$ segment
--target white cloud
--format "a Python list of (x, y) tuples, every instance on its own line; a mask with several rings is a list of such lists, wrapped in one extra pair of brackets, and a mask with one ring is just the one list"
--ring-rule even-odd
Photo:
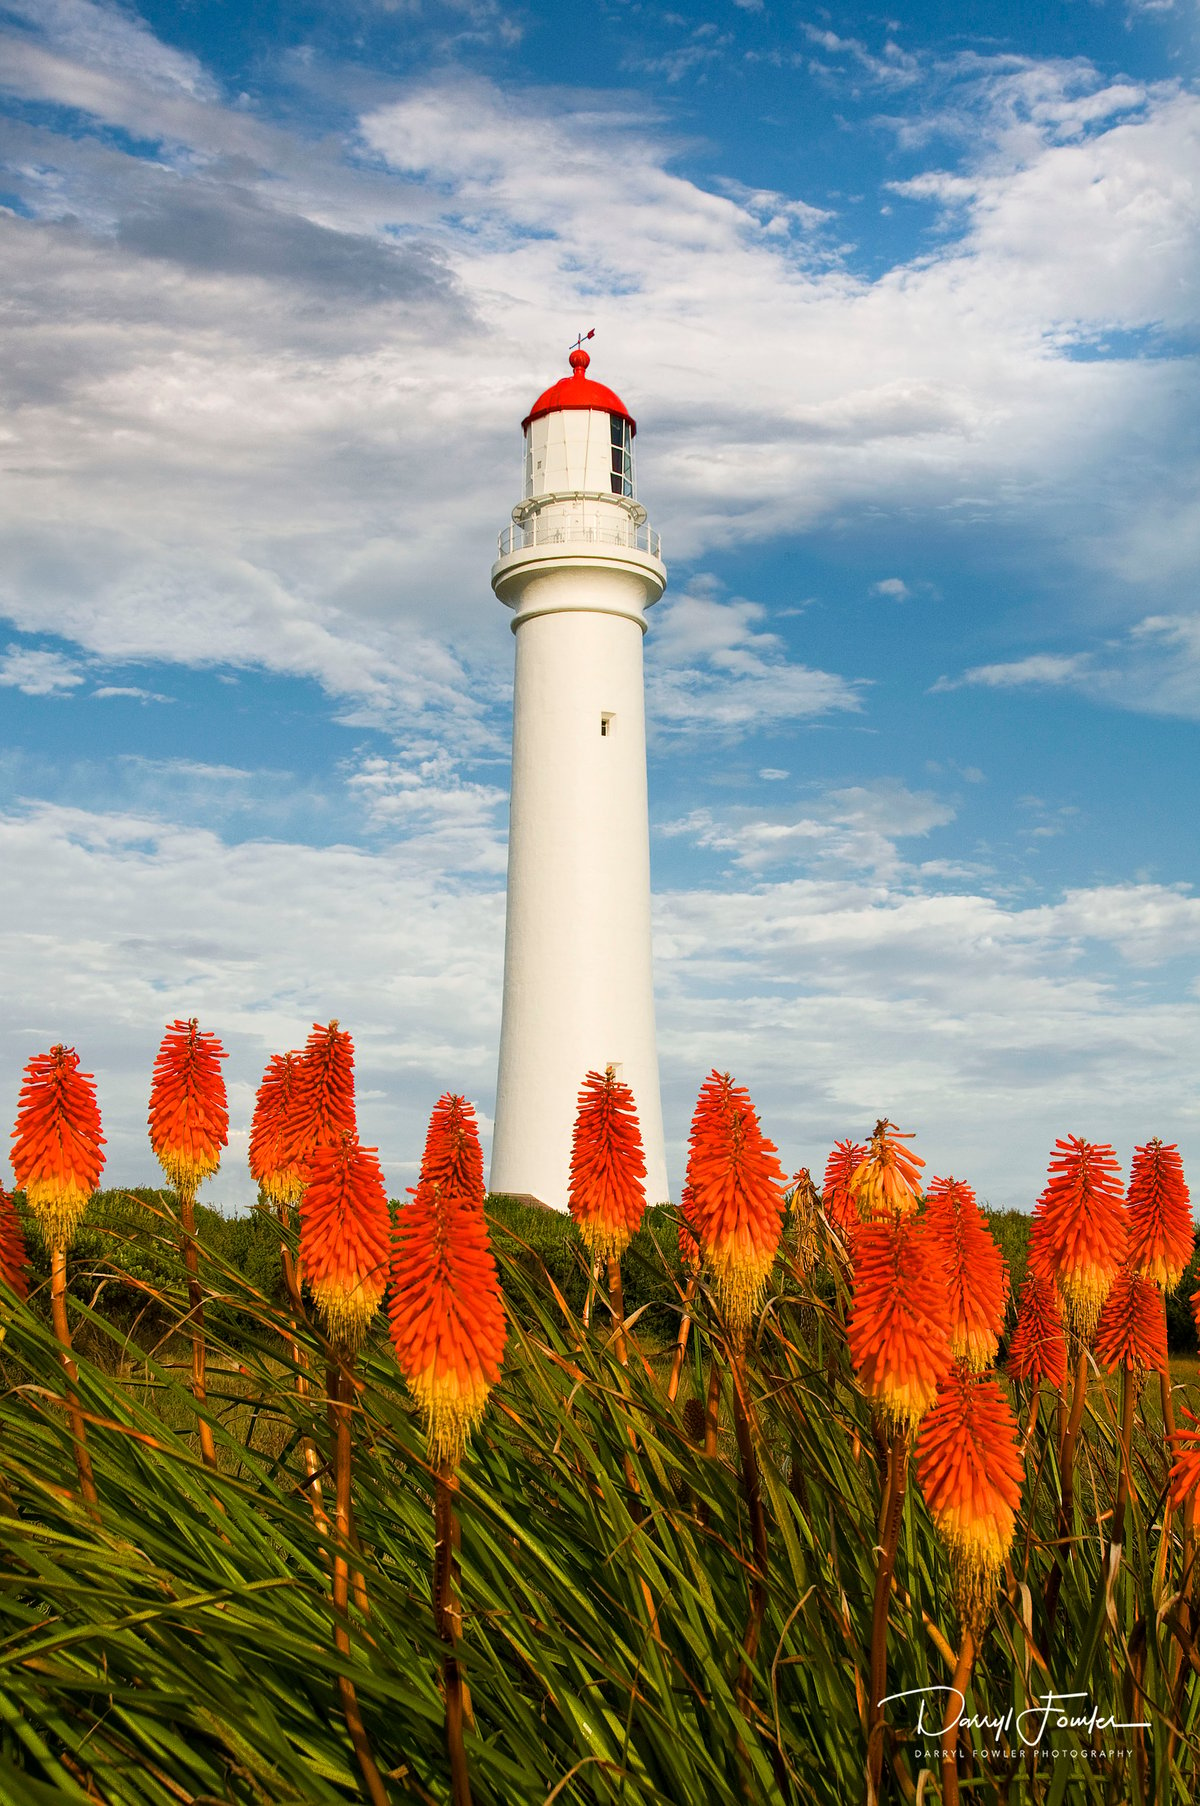
[(1093, 661), (1088, 654), (1032, 654), (1018, 660), (974, 667), (968, 670), (956, 681), (942, 676), (932, 687), (935, 692), (951, 690), (967, 684), (993, 688), (1014, 688), (1028, 686), (1054, 686), (1063, 685), (1086, 675)]
[(154, 702), (168, 704), (173, 702), (174, 698), (162, 693), (151, 691), (138, 686), (114, 685), (102, 685), (91, 691), (91, 698), (100, 700), (121, 699), (137, 700), (143, 703)]
[(896, 844), (902, 840), (920, 837), (955, 820), (954, 804), (929, 792), (914, 792), (894, 780), (832, 789), (789, 807), (780, 805), (767, 811), (743, 806), (717, 813), (703, 806), (659, 830), (669, 838), (683, 838), (704, 849), (728, 854), (730, 871), (760, 873), (783, 867), (822, 873), (871, 873), (874, 877), (894, 879), (909, 869)]
[(891, 600), (900, 601), (908, 600), (912, 593), (908, 585), (900, 577), (891, 577), (879, 581), (872, 585), (871, 594)]
[[(1183, 368), (1171, 359), (1078, 361), (1072, 353), (1112, 327), (1151, 329), (1183, 319), (1196, 274), (1195, 197), (1186, 180), (1200, 100), (1182, 91), (1102, 84), (1087, 67), (978, 60), (956, 89), (974, 122), (961, 234), (868, 282), (812, 246), (810, 201), (720, 178), (716, 194), (676, 173), (677, 145), (624, 96), (508, 88), (450, 77), (403, 86), (364, 113), (357, 144), (313, 143), (222, 100), (216, 82), (125, 14), (67, 1), (49, 12), (26, 5), (25, 51), (56, 59), (57, 83), (18, 57), (8, 75), (20, 93), (71, 99), (103, 120), (161, 140), (159, 158), (14, 122), (9, 171), (34, 217), (0, 220), (13, 315), (12, 501), (0, 551), (8, 578), (0, 605), (23, 630), (63, 633), (100, 658), (256, 665), (316, 678), (352, 718), (487, 747), (511, 658), (502, 616), (485, 589), (492, 539), (520, 485), (515, 424), (548, 375), (546, 347), (601, 292), (602, 364), (639, 413), (642, 489), (671, 559), (846, 519), (864, 506), (1047, 516), (1093, 569), (1155, 573), (1139, 612), (1174, 613), (1187, 566), (1178, 549), (1191, 476), (1184, 459), (1170, 481), (1123, 454), (1134, 420), (1145, 443), (1166, 442), (1189, 410)], [(723, 727), (850, 706), (844, 680), (782, 665), (742, 619), (746, 682)], [(696, 720), (715, 706), (702, 674), (663, 677), (663, 721)], [(906, 83), (912, 60), (892, 46), (876, 59)]]
[[(1069, 1131), (1115, 1141), (1123, 1156), (1153, 1133), (1180, 1141), (1186, 1162), (1200, 1163), (1200, 1117), (1192, 1076), (1200, 1059), (1200, 1019), (1171, 962), (1200, 948), (1200, 900), (1188, 891), (1150, 884), (1076, 889), (1054, 904), (1019, 907), (963, 888), (938, 895), (884, 878), (830, 875), (658, 895), (655, 906), (660, 1043), (675, 1188), (687, 1124), (702, 1075), (715, 1063), (749, 1084), (788, 1166), (820, 1163), (835, 1136), (865, 1131), (882, 1112), (916, 1129), (931, 1170), (963, 1172), (995, 1203), (1031, 1204), (1055, 1135)], [(489, 1130), (499, 1021), (504, 899), (498, 881), (466, 889), (413, 862), (407, 843), (367, 850), (270, 840), (228, 845), (212, 834), (155, 817), (41, 807), (0, 818), (0, 978), (6, 998), (0, 1061), (13, 1106), (24, 1061), (57, 1038), (75, 1045), (99, 1082), (112, 1183), (146, 1182), (154, 1171), (144, 1127), (151, 1064), (166, 1020), (197, 1014), (230, 1048), (231, 1150), (210, 1195), (230, 1202), (250, 1197), (244, 1154), (254, 1091), (268, 1054), (301, 1043), (311, 1022), (337, 1015), (356, 1037), (363, 1137), (379, 1146), (392, 1190), (412, 1182), (431, 1104), (448, 1086), (475, 1098)], [(842, 804), (870, 824), (882, 821), (889, 807), (883, 791)], [(904, 806), (914, 835), (932, 810), (918, 795)]]
[(1069, 654), (1031, 654), (1018, 660), (970, 668), (958, 678), (940, 677), (931, 688), (933, 694), (973, 684), (995, 689), (1024, 688), (1068, 688), (1099, 704), (1200, 720), (1200, 612), (1148, 616), (1134, 623), (1127, 633), (1109, 638), (1098, 649)]
[(713, 579), (700, 577), (685, 591), (656, 606), (646, 647), (648, 714), (653, 734), (705, 733), (733, 737), (759, 729), (770, 730), (791, 721), (862, 708), (860, 684), (788, 661), (779, 635), (761, 627), (768, 615), (763, 605), (743, 598), (720, 599)]
[(68, 695), (86, 681), (76, 662), (55, 651), (10, 645), (0, 662), (0, 685), (18, 688), (25, 694), (32, 696)]

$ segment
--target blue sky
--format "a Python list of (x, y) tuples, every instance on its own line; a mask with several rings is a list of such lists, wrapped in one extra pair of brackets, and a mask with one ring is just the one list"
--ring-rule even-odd
[(1196, 893), (1200, 715), (1197, 13), (1192, 1), (868, 9), (762, 4), (239, 4), (0, 3), (0, 263), (4, 276), (0, 650), (2, 1067), (13, 1104), (24, 1059), (55, 1038), (75, 1043), (100, 1080), (114, 1182), (151, 1177), (143, 1127), (149, 1068), (165, 1020), (196, 1013), (227, 1042), (236, 1135), (213, 1198), (245, 1202), (245, 1127), (264, 1060), (336, 1013), (357, 1037), (362, 1124), (396, 1191), (412, 1179), (429, 1107), (449, 1087), (492, 1109), (501, 968), (511, 633), (487, 581), (496, 535), (520, 489), (519, 421), (580, 330), (596, 327), (594, 370), (638, 416), (639, 492), (662, 536), (672, 582), (646, 639), (660, 1053), (673, 1183), (698, 1083), (714, 1063), (748, 1083), (790, 1169), (886, 1114), (916, 1132), (931, 1172), (956, 1172), (996, 1204), (1031, 1204), (1056, 1133), (1134, 1144), (1158, 1133), (1200, 1160), (1200, 894)]

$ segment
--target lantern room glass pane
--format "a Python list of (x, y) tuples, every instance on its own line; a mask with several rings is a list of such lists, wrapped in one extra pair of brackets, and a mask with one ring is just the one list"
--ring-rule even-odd
[(616, 415), (610, 415), (611, 441), (611, 489), (614, 494), (632, 498), (634, 492), (631, 435), (629, 422)]

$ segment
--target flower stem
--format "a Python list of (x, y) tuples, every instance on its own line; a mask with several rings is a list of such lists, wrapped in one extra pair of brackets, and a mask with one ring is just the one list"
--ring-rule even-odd
[(889, 1454), (887, 1488), (875, 1582), (872, 1623), (867, 1762), (867, 1801), (878, 1800), (883, 1764), (883, 1726), (882, 1703), (886, 1690), (888, 1607), (908, 1477), (909, 1450), (907, 1433), (901, 1429), (893, 1434)]
[(71, 1428), (80, 1493), (90, 1517), (99, 1523), (99, 1506), (92, 1465), (87, 1447), (85, 1426), (76, 1391), (78, 1372), (73, 1358), (67, 1307), (66, 1258), (64, 1245), (56, 1244), (51, 1251), (51, 1296), (53, 1324), (60, 1347), (60, 1359), (64, 1370), (66, 1405)]
[(434, 1607), (436, 1628), (446, 1648), (443, 1660), (447, 1750), (450, 1759), (453, 1806), (470, 1806), (471, 1794), (464, 1738), (464, 1721), (466, 1714), (465, 1687), (456, 1649), (461, 1636), (461, 1609), (457, 1600), (454, 1581), (454, 1552), (457, 1530), (454, 1513), (454, 1499), (458, 1478), (452, 1463), (443, 1460), (438, 1470), (435, 1509)]
[[(943, 1753), (941, 1761), (942, 1783), (942, 1806), (959, 1806), (959, 1792), (957, 1762), (957, 1750), (960, 1721), (957, 1717), (952, 1727), (942, 1733), (941, 1740)], [(961, 1697), (960, 1717), (963, 1709), (975, 1657), (975, 1644), (970, 1628), (964, 1630), (963, 1639), (951, 1687)]]
[(628, 1352), (625, 1329), (623, 1291), (619, 1256), (609, 1256), (607, 1260), (607, 1273), (610, 1307), (615, 1329), (615, 1348), (618, 1360), (623, 1367), (628, 1363)]
[(198, 1255), (195, 1240), (195, 1191), (191, 1189), (180, 1191), (179, 1198), (183, 1233), (180, 1248), (185, 1267), (188, 1298), (192, 1365), (191, 1390), (199, 1410), (197, 1420), (202, 1460), (210, 1469), (216, 1470), (217, 1460), (212, 1427), (203, 1413), (206, 1402), (206, 1355), (203, 1302), (199, 1278)]
[[(328, 1373), (328, 1404), (336, 1425), (334, 1457), (335, 1475), (335, 1512), (337, 1536), (333, 1553), (332, 1600), (336, 1649), (342, 1656), (349, 1658), (348, 1604), (350, 1564), (352, 1447), (350, 1425), (350, 1409), (353, 1390), (351, 1374), (353, 1359), (349, 1356), (344, 1368), (331, 1364)], [(344, 1718), (367, 1794), (373, 1806), (388, 1806), (388, 1797), (370, 1748), (352, 1680), (341, 1673), (338, 1682)]]

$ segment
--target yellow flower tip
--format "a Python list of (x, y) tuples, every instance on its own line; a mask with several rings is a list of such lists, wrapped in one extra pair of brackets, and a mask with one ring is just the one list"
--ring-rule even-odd
[(959, 1329), (952, 1333), (950, 1343), (951, 1355), (974, 1373), (985, 1373), (994, 1364), (999, 1340), (988, 1328)]
[(51, 1180), (29, 1180), (25, 1193), (27, 1205), (46, 1248), (68, 1247), (73, 1243), (86, 1209), (91, 1193), (72, 1183), (52, 1178)]
[(410, 1378), (408, 1382), (423, 1419), (431, 1464), (457, 1466), (463, 1457), (468, 1439), (483, 1418), (492, 1386), (480, 1374), (468, 1375), (436, 1361)]
[(725, 1241), (710, 1243), (707, 1252), (709, 1275), (721, 1309), (735, 1334), (744, 1334), (748, 1329), (764, 1290), (773, 1264), (775, 1248), (753, 1249), (742, 1236), (734, 1236)]
[(1112, 1288), (1113, 1276), (1106, 1268), (1084, 1268), (1072, 1273), (1059, 1273), (1059, 1285), (1068, 1327), (1085, 1343), (1090, 1344), (1095, 1335), (1105, 1303)]
[(593, 1262), (620, 1259), (632, 1240), (632, 1232), (624, 1226), (591, 1218), (580, 1217), (577, 1221), (580, 1238)]
[(370, 1323), (381, 1305), (386, 1288), (383, 1279), (364, 1277), (349, 1285), (337, 1276), (310, 1280), (309, 1289), (329, 1340), (352, 1353), (359, 1347)]

